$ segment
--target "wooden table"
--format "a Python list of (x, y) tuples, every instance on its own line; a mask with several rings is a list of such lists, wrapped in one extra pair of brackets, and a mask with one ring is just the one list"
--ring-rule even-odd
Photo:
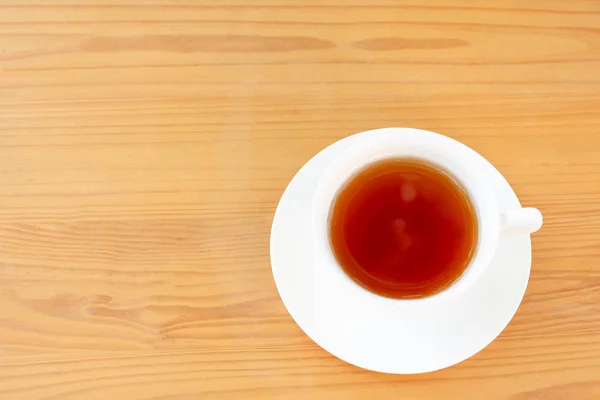
[[(600, 398), (600, 0), (552, 1), (395, 1), (387, 0), (159, 1), (110, 0), (84, 2), (0, 0), (0, 399), (383, 399), (588, 400)], [(465, 142), (493, 162), (512, 184), (524, 205), (540, 207), (545, 216), (545, 227), (532, 237), (534, 253), (530, 284), (518, 314), (498, 339), (471, 359), (446, 370), (418, 376), (392, 376), (363, 371), (338, 360), (315, 345), (290, 318), (276, 292), (269, 263), (269, 230), (276, 205), (291, 176), (313, 155), (336, 140), (360, 131), (384, 126), (409, 126), (435, 130)]]

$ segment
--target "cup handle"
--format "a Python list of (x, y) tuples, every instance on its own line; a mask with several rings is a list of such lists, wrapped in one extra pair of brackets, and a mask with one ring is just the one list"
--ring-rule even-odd
[(501, 223), (502, 231), (511, 234), (530, 234), (535, 232), (540, 229), (543, 223), (543, 218), (541, 212), (535, 208), (518, 208), (503, 212), (501, 215)]

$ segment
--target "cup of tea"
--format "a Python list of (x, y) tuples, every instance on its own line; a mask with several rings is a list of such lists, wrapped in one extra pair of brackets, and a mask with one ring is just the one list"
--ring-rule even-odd
[(542, 215), (537, 209), (521, 207), (500, 211), (492, 184), (478, 167), (478, 155), (463, 145), (445, 136), (417, 129), (407, 129), (400, 135), (393, 128), (371, 136), (358, 147), (350, 148), (338, 156), (325, 171), (316, 191), (314, 201), (314, 220), (316, 240), (321, 253), (333, 256), (342, 271), (361, 287), (377, 295), (400, 300), (421, 301), (441, 301), (465, 290), (476, 282), (485, 271), (496, 252), (500, 235), (531, 234), (542, 226)]
[(523, 298), (528, 281), (532, 257), (530, 234), (542, 226), (542, 215), (537, 209), (522, 207), (510, 185), (493, 165), (471, 148), (447, 136), (412, 128), (382, 128), (349, 136), (324, 149), (305, 164), (291, 181), (281, 198), (272, 224), (270, 250), (272, 270), (277, 289), (289, 313), (307, 335), (328, 352), (354, 365), (375, 371), (402, 374), (422, 373), (448, 367), (469, 358), (489, 344), (508, 324)]

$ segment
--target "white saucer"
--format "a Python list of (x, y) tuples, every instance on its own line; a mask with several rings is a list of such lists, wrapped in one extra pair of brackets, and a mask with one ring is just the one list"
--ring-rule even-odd
[[(349, 147), (359, 145), (371, 131), (342, 139), (323, 150), (305, 164), (292, 180), (283, 195), (276, 211), (271, 231), (270, 254), (274, 279), (283, 302), (295, 321), (311, 339), (334, 356), (362, 368), (385, 373), (410, 374), (429, 372), (448, 367), (471, 357), (492, 342), (502, 331), (513, 317), (525, 293), (531, 267), (531, 244), (529, 235), (502, 236), (492, 263), (475, 285), (457, 296), (441, 304), (396, 301), (376, 302), (368, 300), (379, 296), (367, 296), (356, 301), (349, 302), (333, 293), (322, 280), (316, 268), (313, 220), (313, 199), (319, 180), (332, 161)], [(486, 160), (479, 156), (482, 171), (486, 171), (493, 180), (501, 211), (521, 206), (506, 179)]]

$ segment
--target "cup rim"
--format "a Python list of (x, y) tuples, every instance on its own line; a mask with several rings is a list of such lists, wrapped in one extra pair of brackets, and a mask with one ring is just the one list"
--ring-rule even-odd
[[(500, 231), (500, 214), (493, 188), (479, 172), (476, 166), (478, 154), (467, 146), (449, 137), (425, 130), (409, 128), (383, 128), (365, 132), (370, 134), (371, 142), (361, 148), (351, 147), (332, 161), (318, 183), (313, 205), (314, 225), (317, 240), (326, 246), (317, 246), (321, 251), (315, 257), (325, 257), (329, 260), (333, 260), (336, 268), (353, 283), (355, 287), (387, 301), (421, 303), (446, 300), (459, 294), (477, 281), (491, 261), (498, 243)], [(467, 193), (475, 210), (478, 226), (478, 237), (476, 247), (469, 263), (460, 276), (445, 288), (431, 295), (419, 298), (401, 299), (379, 295), (364, 287), (347, 275), (334, 256), (329, 237), (329, 220), (331, 208), (340, 189), (354, 176), (370, 164), (391, 158), (405, 158), (420, 159), (441, 169), (457, 181)], [(468, 168), (471, 163), (474, 168)]]

